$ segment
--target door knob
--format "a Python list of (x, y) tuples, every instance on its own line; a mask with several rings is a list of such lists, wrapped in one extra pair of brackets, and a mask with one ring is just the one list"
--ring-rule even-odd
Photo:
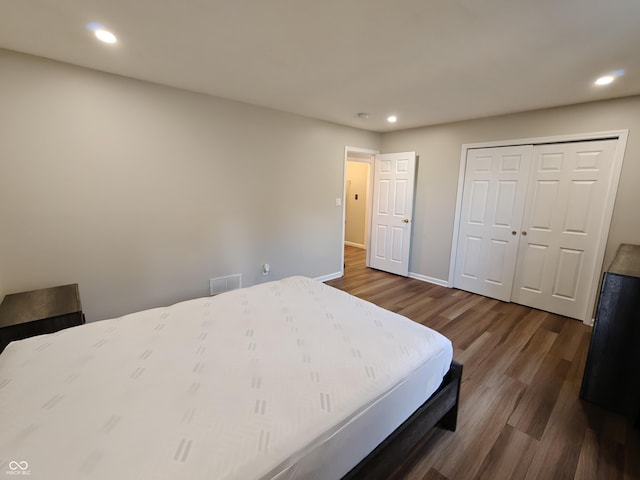
[(522, 233), (523, 236), (526, 236), (527, 234), (526, 230), (525, 232), (524, 230)]
[(510, 233), (514, 236), (517, 235), (517, 231), (513, 230), (515, 231), (513, 231)]
[(403, 221), (405, 223), (409, 223), (409, 219), (408, 218), (404, 218)]

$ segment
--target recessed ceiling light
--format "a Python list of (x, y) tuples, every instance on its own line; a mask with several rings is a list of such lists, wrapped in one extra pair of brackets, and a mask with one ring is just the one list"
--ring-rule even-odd
[(626, 70), (622, 69), (617, 69), (619, 70), (612, 71), (612, 72), (597, 79), (594, 83), (597, 85), (601, 86), (611, 84), (615, 79), (624, 75)]
[(387, 117), (387, 121), (390, 123), (395, 123), (397, 121), (397, 117), (394, 115), (390, 115), (392, 116)]
[(99, 29), (94, 32), (96, 37), (103, 42), (112, 44), (116, 42), (117, 40), (116, 36), (112, 33), (106, 30)]
[(112, 33), (105, 29), (104, 26), (96, 22), (89, 22), (86, 26), (87, 29), (94, 32), (94, 34), (97, 38), (103, 42), (112, 44), (116, 42), (117, 40), (116, 36)]
[(601, 86), (609, 84), (613, 82), (615, 78), (611, 75), (607, 75), (599, 78), (595, 81), (595, 84)]

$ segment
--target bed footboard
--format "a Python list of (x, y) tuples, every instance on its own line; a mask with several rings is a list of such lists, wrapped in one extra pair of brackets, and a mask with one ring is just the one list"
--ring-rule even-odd
[(407, 460), (407, 455), (429, 432), (434, 426), (438, 425), (448, 430), (455, 431), (457, 421), (462, 365), (453, 361), (438, 390), (372, 452), (346, 475), (343, 480), (365, 479), (370, 480), (385, 480), (390, 478), (392, 473)]

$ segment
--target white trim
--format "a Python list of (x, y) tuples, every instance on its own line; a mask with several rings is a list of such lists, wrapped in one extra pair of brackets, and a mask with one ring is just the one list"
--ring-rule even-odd
[(604, 211), (604, 221), (596, 257), (596, 264), (598, 271), (592, 276), (591, 285), (588, 301), (583, 324), (594, 326), (590, 322), (594, 314), (600, 281), (600, 273), (603, 267), (605, 251), (610, 230), (614, 207), (618, 189), (624, 157), (626, 149), (628, 134), (628, 130), (621, 130), (618, 133), (614, 158), (613, 170), (610, 182), (610, 190), (613, 194), (609, 193)]
[[(373, 171), (374, 173), (373, 157), (380, 152), (376, 150), (347, 146), (345, 145), (343, 162), (342, 203), (342, 221), (340, 242), (344, 245), (345, 232), (346, 206), (346, 173), (348, 157), (350, 152), (361, 154), (370, 155), (372, 158), (368, 160), (364, 158), (352, 158), (351, 161), (361, 161), (370, 164), (370, 174), (369, 185), (373, 187)], [(370, 219), (372, 208), (372, 197), (371, 192), (372, 188), (370, 188), (368, 194), (367, 216), (366, 223), (367, 233), (366, 231), (365, 245), (370, 245)], [(341, 258), (340, 265), (341, 273), (340, 277), (344, 275), (344, 246), (341, 249)], [(365, 265), (369, 267), (369, 253), (368, 249), (365, 258)]]
[(464, 180), (466, 168), (467, 147), (463, 144), (462, 149), (459, 171), (455, 214), (454, 219), (454, 227), (452, 241), (452, 245), (450, 257), (450, 262), (448, 280), (448, 285), (454, 286), (454, 281), (455, 265), (457, 253), (457, 242), (459, 231), (459, 227), (461, 211), (463, 190), (464, 188)]
[(342, 271), (340, 272), (336, 272), (329, 274), (317, 277), (313, 279), (320, 282), (325, 282), (331, 280), (343, 277), (344, 276), (344, 272)]
[(414, 279), (433, 284), (449, 288), (449, 283), (445, 280), (435, 278), (412, 272), (409, 272), (408, 277)]
[(461, 145), (463, 149), (482, 148), (523, 145), (534, 145), (550, 143), (562, 143), (589, 140), (600, 140), (610, 138), (621, 138), (622, 135), (628, 135), (628, 129), (623, 129), (619, 130), (586, 133), (580, 133), (554, 136), (509, 140), (485, 142), (466, 144)]
[(379, 150), (368, 149), (362, 148), (357, 147), (345, 146), (345, 153), (350, 152), (362, 154), (373, 155), (380, 154)]
[[(459, 172), (456, 205), (448, 281), (448, 285), (454, 286), (455, 263), (457, 254), (457, 243), (464, 182), (464, 174), (466, 170), (466, 160), (469, 149), (522, 145), (534, 145), (608, 139), (617, 139), (616, 150), (611, 181), (612, 190), (615, 194), (609, 196), (605, 210), (605, 220), (602, 237), (599, 243), (596, 259), (596, 263), (601, 271), (603, 262), (619, 182), (628, 136), (628, 129), (618, 130), (544, 137), (465, 144), (462, 145)], [(594, 309), (599, 279), (599, 272), (593, 278), (588, 301), (588, 308)], [(591, 313), (587, 313), (583, 322), (588, 326), (591, 319)]]
[(361, 249), (366, 249), (366, 246), (363, 244), (359, 244), (354, 242), (350, 242), (345, 240), (344, 243), (345, 246), (349, 246)]

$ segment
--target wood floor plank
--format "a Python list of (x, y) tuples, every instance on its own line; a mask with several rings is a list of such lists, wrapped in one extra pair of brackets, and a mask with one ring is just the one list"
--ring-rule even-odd
[(457, 302), (446, 310), (441, 313), (441, 315), (453, 320), (459, 316), (470, 311), (474, 306), (483, 301), (483, 297), (476, 295), (471, 294), (467, 294), (467, 298), (459, 298)]
[(575, 358), (577, 351), (583, 338), (583, 334), (586, 332), (590, 339), (591, 328), (579, 322), (569, 322), (562, 318), (556, 315), (551, 315), (551, 317), (557, 320), (564, 320), (563, 324), (558, 332), (557, 338), (550, 351), (552, 353), (565, 359), (571, 361)]
[(499, 347), (495, 349), (488, 355), (483, 363), (481, 368), (474, 373), (474, 377), (480, 377), (487, 385), (495, 384), (501, 377), (509, 369), (533, 335), (538, 329), (544, 318), (539, 311), (531, 311), (522, 317), (520, 322), (515, 323), (507, 322), (509, 328), (504, 331), (499, 328), (494, 329), (495, 334), (503, 336)]
[[(462, 425), (456, 433), (452, 443), (452, 448), (457, 450), (460, 457), (450, 455), (443, 459), (445, 461), (434, 463), (435, 468), (446, 476), (453, 479), (464, 478), (474, 478), (493, 446), (500, 436), (510, 415), (526, 387), (520, 382), (509, 377), (503, 377), (503, 382), (500, 386), (486, 388), (473, 408), (482, 411), (482, 414), (474, 413), (469, 414), (469, 421)], [(483, 431), (482, 437), (477, 435), (477, 431)]]
[(560, 333), (563, 328), (574, 323), (578, 326), (578, 322), (574, 322), (568, 323), (564, 317), (557, 315), (550, 314), (545, 320), (541, 326), (543, 328), (553, 332)]
[(456, 357), (457, 360), (464, 365), (462, 377), (463, 380), (473, 375), (477, 368), (482, 368), (480, 367), (486, 358), (494, 349), (498, 347), (500, 338), (490, 332), (486, 331), (481, 334), (473, 343), (459, 353)]
[(574, 357), (572, 360), (570, 369), (567, 376), (567, 380), (574, 388), (574, 390), (578, 396), (582, 383), (583, 375), (589, 348), (591, 336), (591, 330), (584, 330), (580, 336), (580, 341)]
[(570, 479), (574, 478), (586, 432), (586, 421), (584, 413), (580, 407), (582, 403), (571, 389), (569, 384), (565, 382), (562, 387), (545, 431), (542, 437), (538, 448), (525, 477), (526, 480), (537, 480), (547, 478), (556, 480)]
[(574, 476), (574, 480), (598, 480), (598, 467), (599, 445), (597, 434), (594, 430), (588, 428), (585, 433), (577, 466)]
[(530, 384), (537, 371), (557, 337), (557, 333), (540, 328), (534, 333), (506, 371), (505, 374), (517, 379), (524, 383)]
[(436, 469), (432, 468), (431, 467), (425, 476), (423, 476), (421, 480), (449, 480), (445, 476), (439, 473)]
[(498, 300), (486, 297), (476, 296), (481, 299), (480, 302), (472, 307), (473, 310), (487, 312), (492, 310), (502, 302)]
[(570, 367), (570, 362), (549, 353), (543, 361), (526, 391), (509, 419), (508, 424), (535, 439), (540, 440), (547, 426), (548, 421)]
[(489, 453), (486, 457), (475, 478), (482, 480), (509, 479), (523, 479), (532, 460), (538, 442), (528, 435), (517, 430), (507, 425), (502, 431), (500, 436)]
[(605, 414), (605, 419), (599, 440), (599, 446), (600, 452), (597, 472), (600, 478), (609, 478), (613, 480), (623, 480), (623, 473), (616, 469), (617, 464), (624, 461), (624, 444), (626, 436), (627, 425), (623, 418), (617, 415), (611, 414)]
[(438, 330), (447, 337), (455, 337), (457, 340), (456, 344), (460, 349), (465, 349), (485, 331), (487, 331), (489, 325), (495, 322), (497, 317), (502, 314), (495, 312), (482, 312), (471, 310), (466, 310)]
[(580, 400), (579, 393), (592, 330), (580, 322), (537, 310), (366, 268), (364, 250), (348, 247), (345, 251), (345, 276), (326, 283), (396, 312), (447, 335), (453, 343), (455, 358), (464, 364), (458, 425), (456, 433), (435, 428), (407, 456), (407, 461), (399, 467), (392, 480), (466, 480), (479, 478), (544, 480), (569, 479), (579, 480), (608, 479), (640, 480), (640, 431), (620, 416)]
[(424, 321), (419, 322), (437, 331), (442, 332), (443, 330), (452, 320), (446, 317), (445, 317), (439, 315), (435, 316), (431, 316)]
[[(449, 295), (438, 297), (438, 302), (433, 304), (432, 308), (427, 312), (425, 312), (426, 319), (423, 323), (429, 327), (429, 319), (434, 318), (438, 316), (444, 316), (443, 313), (447, 311), (461, 300), (461, 296), (457, 296), (453, 293), (450, 293)], [(450, 320), (452, 318), (444, 317)]]
[(397, 313), (411, 318), (419, 323), (423, 323), (427, 320), (427, 316), (423, 314), (429, 311), (432, 305), (436, 303), (438, 300), (423, 294), (416, 298), (416, 294), (412, 297), (410, 302), (404, 304), (401, 308), (397, 310)]

